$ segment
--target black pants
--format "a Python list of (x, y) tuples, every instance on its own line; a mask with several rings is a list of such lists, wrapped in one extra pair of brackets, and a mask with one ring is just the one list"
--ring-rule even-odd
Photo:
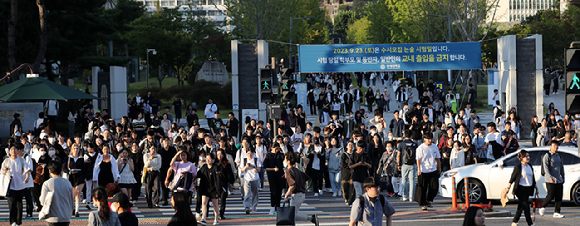
[(282, 191), (285, 186), (286, 180), (281, 176), (284, 174), (280, 175), (275, 175), (276, 173), (273, 175), (268, 174), (268, 180), (270, 184), (270, 195), (271, 207), (279, 207), (282, 194)]
[(16, 223), (17, 225), (21, 225), (22, 223), (22, 217), (23, 205), (22, 201), (24, 194), (24, 190), (10, 190), (9, 193), (10, 193), (8, 197), (7, 196), (8, 202), (9, 216), (10, 224)]
[(170, 189), (166, 187), (164, 181), (165, 181), (167, 176), (166, 174), (167, 170), (162, 170), (160, 171), (164, 173), (160, 173), (159, 177), (160, 177), (159, 181), (162, 182), (161, 185), (162, 198), (161, 201), (163, 201), (164, 204), (168, 202), (169, 195)]
[[(329, 176), (329, 173), (327, 169), (325, 170), (324, 170), (322, 174), (323, 174), (324, 182), (324, 187), (329, 188), (331, 188), (331, 184)], [(320, 190), (323, 190), (322, 182), (319, 187)]]
[(353, 103), (349, 103), (351, 104), (345, 104), (345, 112), (348, 113), (352, 112)]
[(222, 191), (220, 195), (220, 208), (219, 212), (220, 216), (224, 216), (225, 211), (226, 207), (226, 201), (228, 197), (228, 193), (226, 188), (226, 191)]
[(420, 195), (420, 196), (419, 202), (420, 206), (426, 206), (428, 202), (432, 202), (434, 198), (437, 194), (439, 185), (438, 184), (438, 179), (439, 175), (437, 171), (429, 173), (422, 173), (422, 174), (418, 176), (418, 184), (417, 188)]
[(554, 86), (553, 84), (553, 92), (557, 92), (558, 90), (558, 81), (559, 80), (555, 79), (553, 81)]
[(315, 102), (311, 102), (309, 106), (310, 112), (310, 113), (314, 115), (318, 114), (316, 112), (316, 104)]
[(146, 191), (146, 198), (148, 206), (149, 208), (153, 205), (158, 205), (159, 201), (159, 197), (160, 193), (159, 188), (159, 171), (148, 171), (147, 173), (146, 184), (147, 182)]
[(139, 197), (141, 194), (141, 189), (142, 185), (141, 180), (141, 176), (137, 176), (139, 177), (135, 177), (137, 181), (137, 183), (133, 184), (133, 187), (131, 191), (131, 200), (133, 200), (137, 201)]
[(356, 197), (355, 191), (352, 180), (342, 180), (342, 183), (343, 197), (347, 202), (348, 205), (352, 205), (352, 204), (356, 198), (355, 195)]
[(544, 87), (545, 95), (549, 95), (550, 93), (550, 88), (551, 84), (544, 84)]
[(69, 226), (70, 224), (70, 222), (63, 222), (53, 223), (47, 222), (47, 225), (50, 226)]
[(320, 183), (321, 179), (320, 170), (310, 169), (308, 174), (311, 178), (312, 187), (312, 191), (315, 193), (318, 193), (321, 185)]
[(527, 224), (532, 226), (533, 222), (531, 218), (529, 200), (528, 202), (529, 196), (533, 193), (533, 189), (530, 185), (530, 187), (522, 186), (520, 185), (516, 191), (516, 195), (518, 199), (518, 207), (513, 219), (514, 224), (515, 223), (519, 223), (518, 222), (521, 216), (523, 210)]
[(33, 200), (31, 190), (30, 188), (27, 188), (23, 190), (24, 194), (24, 197), (26, 201), (26, 211), (28, 215), (32, 215), (33, 213)]
[(547, 196), (546, 197), (543, 201), (543, 205), (542, 206), (544, 207), (554, 199), (555, 201), (555, 213), (560, 213), (561, 205), (563, 194), (563, 184), (561, 183), (546, 183), (547, 192)]
[(34, 183), (34, 187), (32, 189), (32, 193), (36, 206), (38, 209), (42, 209), (42, 208), (40, 200), (41, 190), (42, 188), (42, 184), (40, 184)]

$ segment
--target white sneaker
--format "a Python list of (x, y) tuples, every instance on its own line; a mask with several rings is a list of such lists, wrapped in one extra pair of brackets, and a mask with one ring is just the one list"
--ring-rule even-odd
[(86, 199), (83, 199), (81, 203), (84, 204), (86, 204)]
[(332, 197), (337, 197), (337, 193), (333, 193)]
[(539, 209), (539, 213), (542, 217), (544, 215), (545, 209), (546, 208), (541, 208)]
[(512, 222), (511, 226), (518, 226), (518, 223)]
[(275, 207), (271, 207), (269, 214), (270, 215), (275, 215)]
[(338, 196), (341, 196), (342, 198), (342, 192), (340, 191), (338, 191)]
[(314, 193), (314, 197), (318, 197), (320, 195), (318, 193)]
[(323, 195), (323, 191), (322, 190), (318, 193), (321, 195)]
[(402, 197), (402, 200), (403, 202), (408, 200), (407, 199), (406, 197)]
[(214, 225), (219, 225), (219, 222), (217, 216), (214, 220), (213, 226)]
[(196, 213), (196, 218), (201, 218), (201, 214), (200, 213)]
[(553, 218), (564, 218), (565, 216), (559, 213), (554, 213), (553, 216)]

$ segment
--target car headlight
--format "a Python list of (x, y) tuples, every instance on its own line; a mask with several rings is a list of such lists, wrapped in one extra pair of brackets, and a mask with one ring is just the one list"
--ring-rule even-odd
[(445, 172), (444, 174), (443, 172), (443, 177), (446, 178), (452, 177), (456, 175), (458, 173), (456, 172)]

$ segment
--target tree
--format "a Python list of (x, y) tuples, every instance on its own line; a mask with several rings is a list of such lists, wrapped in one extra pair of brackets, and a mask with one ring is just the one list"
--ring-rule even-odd
[(334, 20), (334, 33), (339, 35), (340, 36), (342, 40), (346, 40), (347, 32), (348, 28), (357, 20), (360, 19), (360, 14), (358, 14), (353, 10), (348, 10), (346, 11), (339, 11), (337, 15), (335, 15)]
[(279, 0), (246, 0), (242, 1), (234, 0), (226, 0), (226, 3), (228, 14), (231, 18), (231, 25), (235, 26), (233, 32), (235, 36), (245, 39), (266, 40), (278, 40), (282, 31), (289, 20), (289, 15), (295, 14), (292, 10), (297, 1)]
[(354, 22), (349, 28), (347, 32), (347, 42), (350, 44), (369, 44), (372, 42), (369, 38), (369, 32), (368, 30), (370, 26), (370, 21), (366, 18), (368, 17), (364, 17)]

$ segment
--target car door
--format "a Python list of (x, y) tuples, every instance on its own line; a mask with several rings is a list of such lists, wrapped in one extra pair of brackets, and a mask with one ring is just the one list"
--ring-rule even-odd
[(492, 164), (494, 164), (489, 171), (488, 181), (486, 186), (488, 186), (487, 190), (490, 191), (487, 195), (488, 198), (493, 199), (499, 199), (501, 195), (502, 190), (505, 188), (509, 181), (515, 165), (521, 163), (517, 157), (517, 153), (512, 153), (507, 157), (503, 159), (503, 167), (498, 166), (502, 161), (497, 161)]
[(548, 151), (547, 149), (545, 150), (535, 150), (529, 151), (530, 159), (534, 173), (534, 175), (538, 189), (539, 193), (539, 197), (545, 197), (547, 193), (546, 191), (545, 180), (543, 176), (541, 174), (541, 165), (542, 157), (549, 152)]
[(580, 157), (579, 157), (575, 154), (564, 152), (559, 151), (558, 154), (559, 153), (562, 159), (564, 166), (565, 178), (564, 188), (563, 186), (564, 192), (564, 199), (566, 200), (570, 197), (569, 193), (575, 184), (580, 178)]

